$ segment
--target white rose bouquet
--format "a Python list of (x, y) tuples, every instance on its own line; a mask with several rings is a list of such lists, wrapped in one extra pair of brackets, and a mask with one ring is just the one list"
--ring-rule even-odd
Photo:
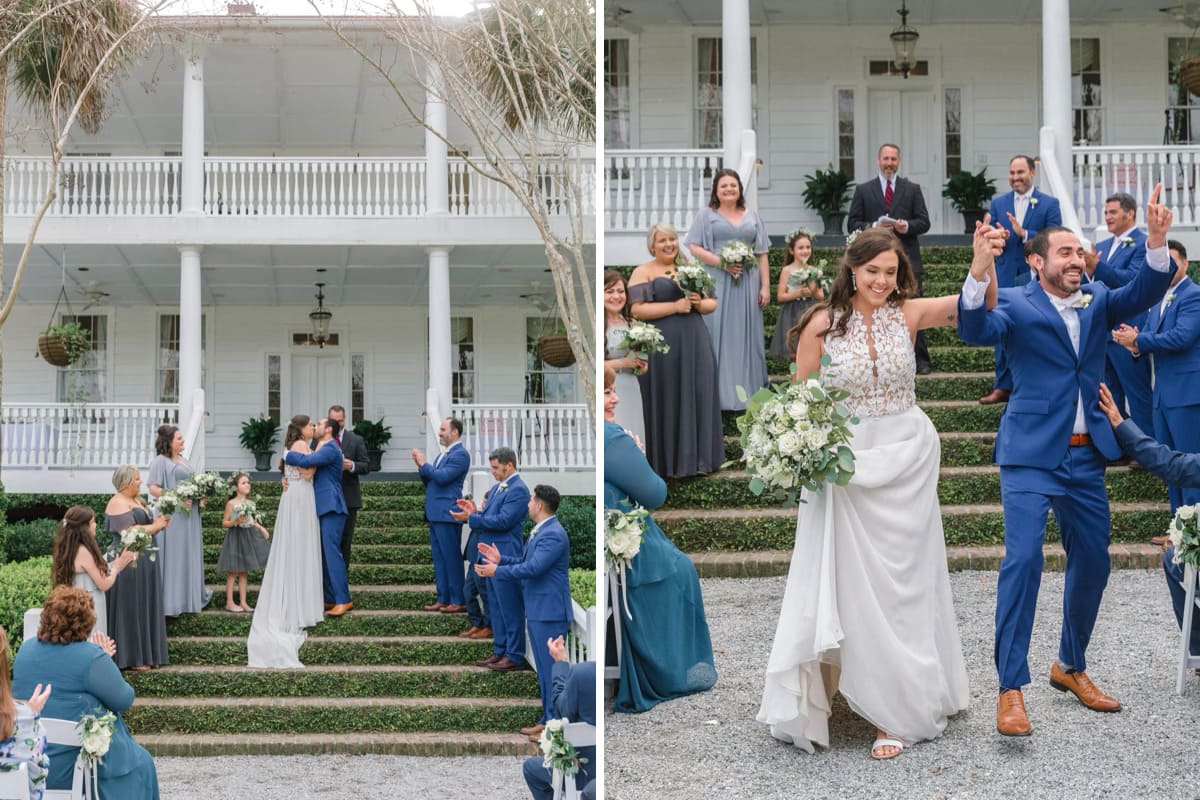
[(680, 264), (676, 268), (675, 280), (686, 297), (694, 292), (707, 297), (715, 288), (715, 284), (707, 269), (697, 263), (689, 262)]
[(564, 731), (567, 718), (548, 720), (540, 736), (539, 746), (543, 756), (543, 767), (552, 770), (557, 770), (568, 776), (572, 776), (578, 773), (582, 764), (587, 762), (586, 758), (579, 757), (572, 744), (565, 739)]
[(258, 509), (257, 504), (258, 497), (252, 499), (248, 498), (245, 500), (235, 503), (232, 510), (232, 518), (236, 519), (242, 516), (248, 517), (252, 522), (263, 523), (263, 513)]
[[(819, 493), (827, 482), (845, 486), (854, 474), (854, 454), (848, 443), (851, 437), (850, 425), (858, 422), (841, 403), (849, 394), (835, 387), (824, 386), (814, 372), (807, 380), (763, 388), (749, 398), (747, 410), (736, 422), (741, 433), (742, 457), (726, 465), (742, 462), (751, 477), (749, 490), (758, 496), (768, 492), (791, 506), (802, 501), (801, 489)], [(832, 363), (827, 356), (822, 356), (822, 367)], [(746, 393), (738, 386), (740, 397)]]
[(1200, 520), (1198, 520), (1199, 505), (1185, 505), (1178, 508), (1168, 528), (1167, 532), (1174, 549), (1173, 559), (1175, 564), (1184, 563), (1200, 570)]
[(625, 593), (625, 570), (639, 553), (645, 530), (645, 522), (649, 515), (645, 507), (635, 504), (628, 512), (617, 509), (605, 509), (605, 560), (608, 567), (610, 585), (615, 595), (619, 584), (626, 615), (629, 619), (633, 618)]
[[(648, 322), (640, 320), (633, 320), (626, 332), (620, 346), (633, 353), (637, 358), (644, 359), (651, 353), (667, 353), (670, 349), (658, 327)], [(641, 368), (634, 368), (634, 375), (641, 374)]]
[[(145, 551), (148, 558), (153, 562), (156, 558), (158, 549), (154, 544), (153, 536), (143, 526), (132, 526), (120, 532), (119, 544), (115, 540), (108, 554), (114, 557), (124, 549), (139, 553)], [(133, 568), (137, 568), (138, 560), (131, 562)]]
[(163, 490), (157, 499), (152, 500), (152, 504), (157, 513), (162, 516), (171, 516), (177, 512), (183, 507), (183, 500), (175, 490)]
[(826, 277), (827, 259), (822, 259), (815, 265), (807, 265), (799, 268), (790, 275), (787, 281), (787, 287), (792, 290), (815, 283), (827, 296), (832, 282)]
[[(738, 266), (748, 269), (755, 266), (755, 256), (751, 248), (741, 240), (734, 240), (725, 244), (720, 250), (718, 254), (721, 260), (721, 267)], [(731, 276), (735, 283), (740, 282), (740, 275), (736, 277)]]
[(86, 714), (82, 716), (77, 724), (76, 729), (82, 740), (79, 758), (89, 762), (93, 768), (102, 762), (103, 756), (107, 754), (110, 746), (116, 719), (115, 714), (110, 711), (98, 717), (93, 714)]
[(230, 495), (230, 488), (227, 481), (215, 472), (207, 471), (194, 474), (188, 481), (198, 488), (202, 499), (218, 498), (225, 499)]

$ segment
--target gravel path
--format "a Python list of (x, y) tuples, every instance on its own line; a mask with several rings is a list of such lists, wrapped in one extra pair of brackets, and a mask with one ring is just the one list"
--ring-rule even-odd
[(1125, 706), (1118, 714), (1098, 714), (1049, 687), (1045, 676), (1056, 653), (1061, 615), (1062, 573), (1045, 573), (1029, 656), (1034, 682), (1024, 693), (1034, 731), (1030, 738), (1008, 739), (995, 733), (995, 675), (992, 663), (992, 627), (996, 581), (995, 572), (960, 572), (950, 575), (971, 688), (971, 707), (951, 721), (942, 739), (915, 745), (894, 760), (874, 763), (867, 754), (874, 730), (838, 697), (831, 722), (831, 749), (812, 756), (770, 737), (767, 727), (755, 721), (785, 578), (701, 581), (720, 679), (710, 692), (668, 702), (639, 715), (606, 714), (604, 771), (607, 800), (670, 800), (674, 798), (807, 798), (1051, 798), (1055, 800), (1118, 798), (1200, 799), (1200, 678), (1190, 677), (1183, 698), (1174, 694), (1177, 631), (1161, 571), (1117, 570), (1110, 579), (1089, 650), (1089, 675)]

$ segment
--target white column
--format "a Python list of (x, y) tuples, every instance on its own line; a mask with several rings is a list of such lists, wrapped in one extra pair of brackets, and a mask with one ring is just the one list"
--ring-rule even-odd
[(1072, 163), (1073, 126), (1072, 113), (1070, 46), (1069, 0), (1042, 0), (1042, 56), (1043, 82), (1042, 101), (1043, 125), (1053, 129), (1055, 140), (1054, 152), (1064, 179), (1070, 187)]
[(203, 210), (203, 163), (205, 146), (204, 121), (203, 53), (195, 50), (186, 61), (183, 88), (182, 126), (181, 143), (181, 210), (184, 215), (200, 215)]
[(431, 65), (427, 78), (425, 110), (426, 129), (425, 136), (426, 170), (425, 190), (426, 194), (426, 215), (431, 216), (443, 216), (449, 214), (449, 184), (448, 149), (445, 137), (447, 133), (447, 114), (445, 102), (437, 92), (442, 80), (437, 65)]
[[(742, 159), (742, 133), (752, 127), (752, 91), (751, 72), (749, 0), (722, 0), (722, 133), (724, 149), (723, 163), (726, 168), (737, 169)], [(741, 175), (744, 184), (748, 182), (752, 175)]]
[(451, 405), (452, 355), (450, 322), (451, 316), (449, 262), (450, 247), (431, 247), (426, 249), (429, 259), (429, 300), (428, 304), (429, 322), (429, 388), (436, 392), (438, 407), (434, 409), (427, 408), (430, 417), (427, 421), (427, 453), (437, 452), (436, 431), (441, 419), (449, 415)]
[(186, 431), (191, 422), (193, 397), (196, 389), (201, 388), (201, 263), (200, 254), (202, 248), (195, 246), (181, 246), (180, 251), (180, 298), (179, 363), (178, 378), (180, 409), (180, 428)]

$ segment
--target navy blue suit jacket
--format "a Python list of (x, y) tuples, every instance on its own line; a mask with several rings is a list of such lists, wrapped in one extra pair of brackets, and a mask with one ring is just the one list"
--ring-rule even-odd
[(570, 554), (567, 534), (556, 517), (551, 517), (526, 541), (522, 557), (515, 561), (505, 559), (497, 566), (496, 577), (521, 580), (526, 619), (536, 621), (569, 621), (573, 616), (568, 580)]
[(1153, 354), (1155, 367), (1154, 406), (1171, 408), (1200, 405), (1200, 303), (1200, 287), (1185, 276), (1170, 292), (1174, 297), (1160, 316), (1158, 303), (1146, 313), (1146, 321), (1137, 338), (1137, 346), (1142, 357)]
[(1149, 437), (1132, 420), (1126, 419), (1115, 430), (1116, 437), (1122, 448), (1131, 458), (1139, 462), (1144, 468), (1170, 485), (1194, 488), (1200, 488), (1200, 453), (1185, 453), (1174, 451)]
[(478, 540), (495, 545), (500, 548), (502, 555), (512, 558), (520, 558), (524, 521), (527, 515), (530, 491), (517, 474), (507, 480), (507, 489), (502, 489), (498, 483), (490, 489), (483, 510), (470, 514), (467, 521), (473, 532), (479, 532)]
[(1101, 256), (1092, 279), (1100, 281), (1110, 288), (1117, 288), (1130, 282), (1144, 264), (1147, 234), (1135, 228), (1129, 235), (1133, 243), (1120, 245), (1110, 259), (1108, 254), (1112, 246), (1114, 236), (1096, 244), (1096, 252)]
[(462, 443), (456, 443), (442, 455), (436, 467), (437, 459), (427, 460), (419, 469), (419, 475), (425, 487), (425, 496), (424, 509), (426, 521), (458, 524), (450, 515), (450, 510), (457, 510), (456, 501), (462, 497), (462, 486), (470, 467), (470, 455)]
[(341, 486), (343, 467), (343, 455), (335, 439), (331, 440), (310, 454), (303, 454), (289, 450), (285, 455), (285, 462), (294, 466), (317, 468), (313, 480), (316, 510), (319, 516), (331, 513), (347, 514), (347, 508)]
[[(1004, 250), (995, 262), (999, 288), (1010, 288), (1016, 285), (1016, 278), (1030, 271), (1024, 255), (1024, 241), (1015, 235), (1007, 214), (1015, 214), (1015, 192), (1010, 191), (993, 198), (989, 208), (991, 222), (1000, 225), (1011, 233), (1006, 241)], [(1035, 189), (1031, 196), (1031, 201), (1022, 224), (1028, 239), (1032, 239), (1041, 229), (1062, 225), (1060, 205), (1056, 198)]]

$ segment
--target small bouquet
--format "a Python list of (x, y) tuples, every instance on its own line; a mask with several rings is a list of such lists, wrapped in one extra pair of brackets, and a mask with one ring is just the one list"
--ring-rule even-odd
[(179, 511), (183, 506), (183, 502), (184, 498), (180, 497), (176, 490), (163, 490), (157, 499), (152, 501), (152, 505), (156, 511), (161, 516), (171, 516)]
[[(109, 554), (114, 557), (124, 548), (137, 553), (144, 551), (152, 562), (156, 559), (158, 549), (153, 543), (153, 536), (143, 526), (133, 526), (120, 531), (119, 540), (114, 542)], [(130, 566), (136, 568), (138, 563), (135, 559)]]
[[(849, 395), (845, 390), (824, 386), (814, 372), (806, 381), (765, 387), (749, 398), (747, 410), (737, 421), (743, 452), (739, 461), (744, 463), (751, 477), (749, 488), (756, 496), (769, 492), (790, 505), (803, 501), (800, 497), (801, 488), (820, 493), (826, 481), (845, 486), (854, 474), (855, 458), (848, 444), (851, 437), (849, 426), (859, 421), (839, 403)], [(828, 356), (822, 356), (821, 366), (832, 364)], [(738, 394), (745, 400), (743, 388), (738, 387)]]
[(625, 571), (639, 552), (645, 530), (645, 522), (649, 512), (641, 506), (635, 504), (628, 512), (617, 509), (606, 509), (605, 514), (605, 559), (608, 569), (611, 589), (615, 595), (619, 583), (623, 605), (628, 619), (633, 619), (625, 592)]
[[(630, 351), (638, 358), (645, 359), (649, 353), (669, 353), (669, 347), (658, 327), (650, 323), (639, 320), (633, 320), (627, 330), (620, 346)], [(634, 368), (634, 375), (641, 375), (641, 368)]]
[(572, 776), (578, 773), (582, 764), (587, 762), (586, 758), (579, 757), (572, 743), (567, 741), (564, 734), (566, 718), (548, 720), (540, 736), (539, 746), (543, 755), (543, 767), (552, 770), (557, 770), (567, 776)]
[(263, 517), (262, 513), (258, 508), (257, 503), (260, 498), (256, 497), (253, 499), (245, 499), (234, 504), (232, 511), (232, 518), (235, 519), (244, 516), (248, 517), (252, 522), (263, 523)]
[(1174, 548), (1173, 562), (1177, 564), (1182, 563), (1200, 569), (1200, 524), (1197, 517), (1197, 513), (1200, 509), (1199, 505), (1185, 505), (1178, 508), (1167, 530), (1170, 541)]
[(110, 711), (98, 717), (93, 714), (86, 714), (82, 716), (76, 726), (76, 730), (80, 735), (82, 744), (78, 758), (90, 764), (94, 772), (96, 766), (102, 763), (102, 759), (107, 753), (110, 747), (116, 719), (115, 714)]
[(716, 287), (712, 277), (704, 266), (694, 262), (687, 262), (676, 266), (675, 280), (686, 297), (694, 292), (706, 297)]
[(185, 501), (197, 502), (206, 496), (203, 487), (190, 478), (179, 482), (175, 487), (173, 491), (181, 504)]
[[(721, 260), (722, 269), (729, 266), (740, 266), (746, 269), (755, 266), (755, 257), (751, 247), (739, 240), (734, 240), (725, 244), (720, 250), (718, 254)], [(735, 284), (740, 281), (740, 276), (731, 276)]]
[(215, 472), (207, 471), (192, 475), (189, 482), (196, 486), (200, 494), (200, 499), (225, 498), (230, 495), (230, 488), (227, 481)]
[(787, 281), (787, 288), (795, 289), (815, 283), (827, 297), (832, 283), (826, 276), (827, 259), (822, 259), (815, 265), (807, 265), (799, 268), (790, 275)]

